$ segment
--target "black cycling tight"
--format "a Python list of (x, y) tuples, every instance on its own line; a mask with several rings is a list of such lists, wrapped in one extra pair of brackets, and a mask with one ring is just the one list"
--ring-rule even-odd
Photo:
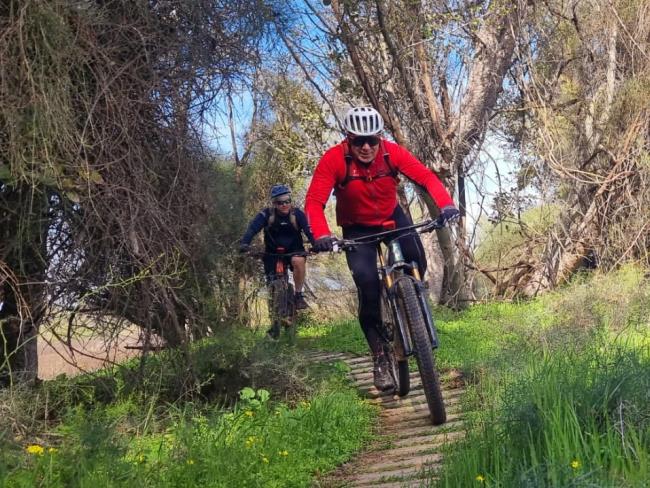
[[(346, 252), (347, 261), (357, 288), (359, 303), (359, 320), (369, 346), (374, 356), (382, 351), (382, 339), (376, 327), (381, 323), (380, 302), (380, 283), (377, 268), (377, 261), (376, 244), (356, 246), (354, 250)], [(419, 235), (415, 234), (399, 238), (404, 257), (407, 262), (418, 262), (420, 273), (423, 278), (427, 266), (425, 254)], [(371, 227), (355, 225), (343, 228), (343, 237), (348, 240), (383, 231), (382, 227)], [(394, 220), (398, 229), (412, 224), (398, 204), (393, 214), (388, 220)]]

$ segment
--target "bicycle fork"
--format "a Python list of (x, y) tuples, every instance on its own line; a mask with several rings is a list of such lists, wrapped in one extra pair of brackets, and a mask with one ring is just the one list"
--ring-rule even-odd
[(384, 286), (387, 292), (387, 296), (394, 322), (397, 326), (397, 330), (393, 332), (399, 334), (399, 342), (402, 346), (404, 358), (397, 358), (399, 359), (403, 359), (413, 354), (413, 350), (408, 331), (406, 330), (406, 326), (399, 312), (396, 303), (395, 290), (393, 277), (387, 271), (385, 259), (378, 245), (378, 256), (380, 264), (380, 269), (382, 270), (381, 277)]

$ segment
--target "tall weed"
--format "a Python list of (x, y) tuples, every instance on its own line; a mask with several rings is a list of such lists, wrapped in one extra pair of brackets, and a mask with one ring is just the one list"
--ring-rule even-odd
[(650, 310), (650, 286), (643, 270), (628, 265), (610, 274), (593, 273), (579, 276), (565, 287), (535, 300), (519, 303), (484, 304), (461, 313), (438, 311), (441, 347), (438, 352), (439, 364), (445, 367), (459, 367), (467, 373), (469, 393), (465, 396), (467, 421), (467, 440), (448, 448), (445, 466), (437, 485), (452, 487), (476, 486), (513, 487), (648, 487), (650, 448), (650, 341), (648, 318)]
[(611, 487), (620, 486), (643, 487), (649, 478), (650, 444), (650, 417), (648, 409), (650, 398), (650, 355), (647, 350), (630, 349), (629, 345), (614, 347), (611, 342), (595, 339), (590, 344), (559, 351), (531, 354), (518, 370), (496, 377), (484, 376), (481, 383), (475, 387), (473, 409), (479, 412), (470, 417), (466, 441), (450, 452), (440, 484), (445, 487), (473, 486), (478, 483), (496, 487), (554, 487), (585, 486)]

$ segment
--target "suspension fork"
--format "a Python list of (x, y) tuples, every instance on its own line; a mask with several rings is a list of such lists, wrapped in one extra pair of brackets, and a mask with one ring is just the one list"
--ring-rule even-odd
[(407, 331), (403, 319), (399, 313), (395, 302), (394, 281), (391, 275), (387, 271), (386, 263), (378, 243), (377, 248), (383, 281), (382, 286), (385, 286), (387, 293), (392, 315), (397, 326), (397, 332), (403, 348), (404, 356), (409, 356), (413, 354), (413, 349), (410, 340), (410, 336)]
[(425, 318), (428, 331), (433, 349), (438, 348), (438, 339), (435, 324), (426, 296), (425, 287), (420, 275), (416, 261), (411, 263), (412, 269), (412, 275), (415, 279), (416, 283), (415, 282), (417, 294), (423, 314)]

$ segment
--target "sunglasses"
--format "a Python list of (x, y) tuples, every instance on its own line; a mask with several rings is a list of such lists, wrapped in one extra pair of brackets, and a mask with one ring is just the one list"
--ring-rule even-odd
[(287, 199), (283, 200), (277, 200), (273, 203), (277, 206), (279, 206), (291, 204), (292, 200), (290, 199)]
[(350, 144), (355, 147), (362, 147), (366, 144), (372, 147), (377, 146), (381, 140), (377, 137), (373, 136), (358, 136), (350, 139)]

